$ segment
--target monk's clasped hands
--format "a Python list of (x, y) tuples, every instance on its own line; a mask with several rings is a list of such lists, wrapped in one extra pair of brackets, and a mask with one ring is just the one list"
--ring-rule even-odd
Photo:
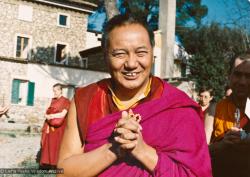
[(114, 140), (121, 146), (119, 147), (125, 150), (132, 150), (142, 141), (141, 132), (142, 128), (140, 124), (141, 116), (138, 114), (134, 114), (132, 110), (127, 111), (123, 111), (121, 117), (122, 118), (118, 121), (114, 130), (114, 132), (117, 136), (114, 137)]

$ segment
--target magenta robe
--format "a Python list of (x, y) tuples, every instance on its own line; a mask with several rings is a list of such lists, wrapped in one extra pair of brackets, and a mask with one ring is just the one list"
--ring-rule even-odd
[[(194, 176), (201, 177), (211, 177), (211, 168), (210, 159), (206, 142), (203, 123), (201, 119), (202, 113), (200, 107), (184, 93), (164, 82), (164, 89), (161, 98), (150, 101), (140, 104), (133, 109), (133, 113), (138, 113), (142, 116), (141, 124), (143, 128), (142, 135), (145, 142), (152, 147), (156, 149), (158, 156), (158, 161), (153, 174), (152, 174), (143, 167), (139, 161), (131, 157), (127, 157), (122, 161), (116, 162), (100, 174), (98, 175), (101, 177), (148, 177), (152, 176), (161, 177), (190, 177)], [(84, 151), (88, 152), (108, 142), (108, 138), (110, 137), (117, 122), (121, 116), (121, 112), (117, 112), (107, 116), (92, 124), (88, 128), (85, 143), (85, 147)]]

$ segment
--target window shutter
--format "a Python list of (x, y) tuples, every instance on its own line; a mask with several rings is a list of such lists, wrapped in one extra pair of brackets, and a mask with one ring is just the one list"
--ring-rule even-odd
[(18, 104), (19, 100), (19, 94), (20, 84), (20, 80), (16, 79), (13, 79), (12, 84), (12, 92), (11, 99), (11, 103)]
[(27, 93), (28, 96), (27, 101), (27, 105), (32, 106), (34, 105), (34, 98), (35, 84), (34, 82), (28, 82), (28, 95)]

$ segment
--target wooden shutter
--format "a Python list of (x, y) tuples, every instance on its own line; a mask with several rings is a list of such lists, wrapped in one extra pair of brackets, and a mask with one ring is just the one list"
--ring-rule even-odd
[(34, 105), (34, 98), (35, 84), (34, 82), (28, 82), (28, 95), (27, 93), (28, 96), (27, 101), (27, 105), (32, 106)]
[(12, 92), (11, 99), (11, 103), (18, 104), (19, 102), (19, 96), (20, 84), (20, 80), (16, 79), (13, 79), (12, 84)]

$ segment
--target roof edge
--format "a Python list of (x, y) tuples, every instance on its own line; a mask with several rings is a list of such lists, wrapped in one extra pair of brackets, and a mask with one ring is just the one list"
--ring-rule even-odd
[(97, 5), (95, 4), (84, 1), (80, 2), (67, 1), (55, 0), (27, 0), (32, 2), (39, 3), (54, 6), (63, 8), (67, 9), (74, 10), (91, 14), (92, 13), (97, 9)]

